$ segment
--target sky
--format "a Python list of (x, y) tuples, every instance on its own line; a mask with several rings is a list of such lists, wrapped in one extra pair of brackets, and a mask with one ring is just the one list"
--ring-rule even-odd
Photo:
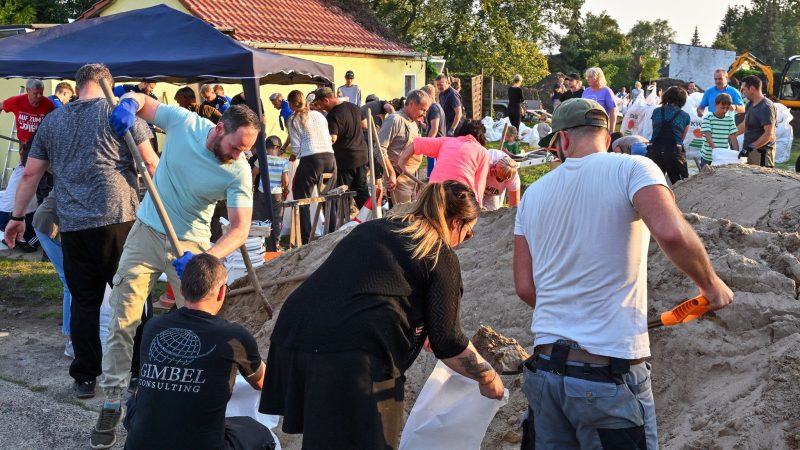
[(696, 25), (702, 45), (708, 46), (712, 44), (720, 23), (728, 6), (735, 5), (750, 5), (750, 0), (597, 0), (585, 0), (583, 12), (589, 11), (597, 14), (604, 10), (618, 22), (623, 33), (627, 33), (637, 21), (661, 19), (667, 20), (672, 28), (677, 32), (676, 43), (689, 45)]

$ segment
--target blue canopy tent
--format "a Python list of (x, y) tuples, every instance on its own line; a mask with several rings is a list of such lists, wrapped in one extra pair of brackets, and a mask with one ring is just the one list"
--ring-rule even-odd
[[(329, 65), (251, 48), (218, 31), (206, 22), (163, 5), (151, 7), (72, 23), (5, 38), (0, 41), (0, 78), (74, 79), (77, 70), (84, 64), (98, 62), (107, 65), (116, 80), (151, 80), (180, 83), (207, 82), (241, 83), (248, 106), (260, 117), (262, 113), (259, 88), (259, 84), (315, 84), (332, 85), (333, 67)], [(256, 146), (260, 167), (267, 168), (263, 130), (259, 134)], [(261, 170), (261, 181), (265, 192), (270, 193), (268, 170)], [(267, 211), (272, 211), (271, 196), (266, 194)], [(278, 242), (277, 229), (273, 226), (273, 238)]]

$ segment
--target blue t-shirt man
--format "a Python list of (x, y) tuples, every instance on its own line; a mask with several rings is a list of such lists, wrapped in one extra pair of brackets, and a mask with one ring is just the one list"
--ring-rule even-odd
[[(210, 241), (210, 224), (217, 201), (227, 199), (227, 206), (233, 208), (251, 208), (253, 196), (251, 170), (245, 158), (241, 157), (230, 164), (222, 164), (206, 146), (206, 139), (214, 124), (188, 110), (176, 106), (160, 105), (155, 113), (154, 124), (168, 133), (168, 138), (154, 178), (155, 183), (167, 213), (179, 239), (202, 243)], [(137, 214), (140, 220), (160, 233), (165, 232), (151, 198), (147, 193)]]
[(283, 130), (285, 129), (285, 125), (290, 117), (293, 113), (293, 111), (289, 105), (288, 101), (286, 99), (282, 99), (281, 106), (279, 116), (279, 121), (280, 129)]
[(741, 94), (737, 89), (727, 84), (724, 89), (720, 89), (715, 86), (713, 86), (704, 92), (699, 108), (703, 109), (707, 107), (710, 113), (716, 113), (715, 100), (720, 93), (726, 93), (730, 95), (732, 99), (732, 104), (735, 106), (743, 106), (744, 104)]

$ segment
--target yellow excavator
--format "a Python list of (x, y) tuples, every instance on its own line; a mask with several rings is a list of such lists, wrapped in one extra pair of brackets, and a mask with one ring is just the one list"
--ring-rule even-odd
[(784, 104), (787, 108), (792, 109), (794, 114), (798, 114), (800, 110), (800, 55), (796, 55), (788, 58), (780, 74), (779, 78), (776, 79), (772, 68), (749, 52), (745, 52), (737, 57), (728, 72), (728, 78), (732, 77), (739, 69), (753, 69), (761, 71), (763, 75), (762, 79), (765, 81), (765, 91), (767, 96), (774, 101)]

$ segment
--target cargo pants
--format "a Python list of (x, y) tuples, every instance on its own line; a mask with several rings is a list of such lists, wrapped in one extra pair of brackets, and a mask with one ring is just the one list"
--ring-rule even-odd
[[(611, 382), (599, 382), (564, 376), (543, 370), (531, 371), (525, 366), (523, 390), (529, 402), (529, 414), (533, 414), (536, 449), (565, 449), (598, 450), (615, 449), (658, 450), (658, 443), (654, 400), (650, 379), (650, 364), (646, 362), (629, 367), (631, 371), (623, 376), (626, 383), (618, 385)], [(568, 365), (584, 366), (583, 364), (567, 362)]]
[[(180, 288), (180, 280), (171, 262), (179, 256), (172, 252), (167, 236), (155, 230), (137, 219), (127, 237), (117, 271), (113, 278), (113, 289), (109, 300), (112, 312), (107, 343), (102, 360), (103, 374), (99, 383), (107, 398), (118, 398), (127, 387), (133, 353), (133, 342), (136, 329), (141, 320), (143, 305), (161, 273), (166, 273), (175, 294), (177, 307), (183, 306), (184, 301)], [(199, 254), (210, 248), (210, 243), (199, 243), (188, 241), (181, 241), (181, 250)]]

